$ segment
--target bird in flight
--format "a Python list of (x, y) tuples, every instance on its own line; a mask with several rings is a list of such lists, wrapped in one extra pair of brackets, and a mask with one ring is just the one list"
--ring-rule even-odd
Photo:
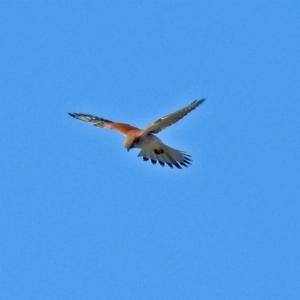
[(205, 101), (205, 99), (193, 101), (191, 104), (175, 112), (165, 116), (151, 123), (143, 130), (128, 124), (115, 122), (95, 116), (79, 113), (69, 113), (69, 115), (79, 120), (91, 123), (96, 127), (112, 129), (124, 135), (125, 135), (124, 146), (128, 151), (133, 148), (140, 148), (141, 150), (138, 155), (139, 157), (143, 157), (144, 162), (150, 160), (154, 164), (158, 163), (163, 166), (166, 164), (173, 169), (173, 165), (181, 170), (182, 166), (187, 167), (191, 164), (191, 156), (182, 151), (170, 147), (164, 144), (155, 134), (177, 122)]

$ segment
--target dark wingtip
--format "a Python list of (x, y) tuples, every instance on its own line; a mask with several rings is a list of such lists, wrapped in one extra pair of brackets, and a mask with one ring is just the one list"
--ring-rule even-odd
[(199, 100), (198, 101), (199, 105), (203, 103), (207, 98), (203, 98)]
[(188, 168), (188, 165), (184, 162), (180, 162), (180, 166), (181, 165)]
[(182, 169), (183, 168), (179, 165), (181, 164), (179, 164), (175, 161), (174, 163), (173, 161), (173, 165), (177, 167), (178, 169)]
[(68, 113), (69, 115), (75, 118), (75, 114), (71, 113)]

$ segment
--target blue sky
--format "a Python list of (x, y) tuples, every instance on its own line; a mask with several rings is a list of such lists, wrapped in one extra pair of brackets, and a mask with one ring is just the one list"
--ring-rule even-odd
[[(300, 217), (300, 137), (299, 115), (300, 107), (300, 1), (123, 1), (3, 1), (0, 5), (1, 62), (0, 75), (1, 143), (0, 200), (0, 295), (1, 299), (107, 299), (299, 299), (300, 289)], [(204, 96), (208, 100), (182, 120), (159, 134), (164, 143), (193, 155), (193, 165), (187, 169), (179, 170), (152, 164), (137, 157), (138, 149), (127, 152), (123, 147), (123, 137), (111, 131), (98, 129), (68, 117), (67, 112), (89, 113), (112, 120), (131, 123), (139, 128)]]

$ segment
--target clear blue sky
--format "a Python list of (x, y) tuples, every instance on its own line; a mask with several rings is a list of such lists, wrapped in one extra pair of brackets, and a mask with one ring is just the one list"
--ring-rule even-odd
[[(185, 299), (299, 299), (300, 288), (300, 1), (2, 1), (0, 5), (1, 62), (0, 75), (1, 154), (0, 183), (0, 298), (8, 300), (106, 299), (178, 300)], [(193, 165), (187, 169), (179, 170), (152, 164), (137, 157), (138, 149), (127, 152), (123, 147), (123, 137), (111, 131), (96, 128), (68, 117), (67, 112), (89, 113), (141, 127), (202, 97), (208, 100), (182, 120), (158, 135), (166, 144), (185, 151), (193, 156)]]

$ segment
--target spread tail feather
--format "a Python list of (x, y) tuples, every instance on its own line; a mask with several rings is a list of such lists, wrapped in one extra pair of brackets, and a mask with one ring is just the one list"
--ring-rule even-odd
[(148, 161), (150, 159), (153, 164), (156, 164), (158, 161), (163, 167), (166, 163), (169, 167), (173, 168), (174, 166), (181, 170), (182, 166), (187, 167), (190, 165), (192, 160), (190, 156), (184, 152), (164, 145), (164, 147), (158, 151), (155, 149), (143, 149), (139, 152), (138, 156), (143, 158), (144, 161)]

